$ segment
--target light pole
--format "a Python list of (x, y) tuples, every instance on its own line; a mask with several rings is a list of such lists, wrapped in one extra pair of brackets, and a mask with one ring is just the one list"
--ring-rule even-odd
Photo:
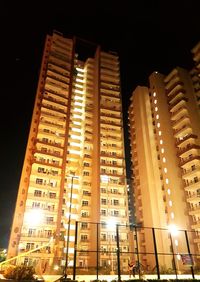
[(176, 281), (178, 279), (178, 275), (176, 266), (176, 262), (174, 250), (173, 245), (172, 235), (177, 235), (177, 233), (178, 231), (176, 226), (172, 224), (173, 225), (169, 225), (168, 227), (170, 240), (171, 245), (172, 255), (174, 267), (176, 277)]
[(73, 182), (74, 178), (78, 178), (78, 177), (74, 175), (70, 175), (67, 177), (71, 177), (71, 180), (70, 195), (69, 212), (68, 222), (67, 237), (66, 255), (66, 256), (64, 272), (63, 281), (69, 280), (67, 278), (68, 259), (69, 251), (69, 240), (70, 232), (71, 218), (71, 214), (72, 202), (73, 186)]

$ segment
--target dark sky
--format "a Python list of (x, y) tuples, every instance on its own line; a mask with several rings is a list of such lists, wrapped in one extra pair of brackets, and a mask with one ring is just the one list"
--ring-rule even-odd
[[(76, 36), (99, 44), (106, 50), (112, 50), (118, 52), (121, 61), (122, 93), (123, 100), (125, 124), (127, 124), (127, 110), (130, 94), (137, 85), (145, 85), (150, 74), (156, 70), (164, 74), (168, 73), (176, 66), (192, 68), (192, 56), (190, 50), (200, 39), (200, 0), (164, 0), (160, 1), (142, 0), (129, 0), (85, 1), (81, 0), (71, 1), (67, 0), (63, 1), (12, 1), (1, 1), (0, 7), (1, 35), (1, 85), (0, 89), (1, 95), (1, 109), (0, 113), (1, 123), (1, 141), (0, 198), (0, 247), (7, 247), (7, 245), (17, 192), (26, 146), (40, 66), (42, 53), (46, 34), (55, 29), (62, 32), (67, 36)], [(127, 128), (125, 136), (127, 140)]]

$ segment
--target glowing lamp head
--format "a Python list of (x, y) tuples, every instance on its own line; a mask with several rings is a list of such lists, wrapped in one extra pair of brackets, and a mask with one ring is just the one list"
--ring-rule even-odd
[(32, 210), (25, 213), (25, 220), (26, 224), (33, 226), (40, 225), (43, 223), (43, 212), (42, 214), (41, 210), (37, 209), (38, 210)]
[(116, 224), (117, 224), (113, 219), (109, 219), (106, 224), (107, 228), (107, 229), (111, 230), (115, 230), (116, 228)]
[(177, 225), (172, 224), (168, 226), (168, 229), (171, 234), (172, 235), (176, 236), (178, 234), (178, 230), (176, 226)]

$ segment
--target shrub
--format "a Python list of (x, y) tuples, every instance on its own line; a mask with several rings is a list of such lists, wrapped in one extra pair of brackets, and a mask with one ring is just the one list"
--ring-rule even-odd
[(18, 281), (29, 280), (35, 280), (34, 276), (35, 272), (34, 268), (29, 266), (23, 266), (25, 265), (17, 266), (10, 265), (5, 269), (4, 276), (5, 278), (9, 279), (13, 279)]

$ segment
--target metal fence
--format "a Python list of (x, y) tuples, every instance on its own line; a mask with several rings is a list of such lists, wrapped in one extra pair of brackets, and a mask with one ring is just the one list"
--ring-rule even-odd
[[(128, 277), (132, 277), (135, 273), (140, 279), (146, 275), (156, 275), (159, 280), (162, 275), (173, 274), (177, 280), (180, 274), (187, 274), (191, 276), (191, 278), (195, 278), (195, 274), (200, 274), (200, 256), (197, 247), (193, 242), (198, 239), (194, 231), (168, 229), (160, 228), (153, 228), (137, 226), (121, 225), (117, 224), (112, 232), (114, 235), (110, 241), (110, 237), (102, 238), (102, 234), (105, 226), (99, 223), (90, 223), (90, 228), (93, 228), (93, 249), (85, 250), (79, 248), (79, 229), (81, 225), (81, 222), (76, 222), (75, 241), (75, 248), (73, 260), (73, 267), (68, 267), (67, 272), (72, 275), (75, 281), (77, 275), (91, 274), (96, 275), (97, 281), (101, 275), (117, 275), (120, 282), (122, 275), (128, 275)], [(134, 270), (131, 274), (127, 263), (134, 259), (135, 265)], [(85, 260), (89, 259), (91, 256), (94, 262), (92, 266), (89, 264), (79, 264)], [(122, 239), (122, 234), (127, 234), (127, 240)], [(105, 244), (108, 249), (103, 249)]]

